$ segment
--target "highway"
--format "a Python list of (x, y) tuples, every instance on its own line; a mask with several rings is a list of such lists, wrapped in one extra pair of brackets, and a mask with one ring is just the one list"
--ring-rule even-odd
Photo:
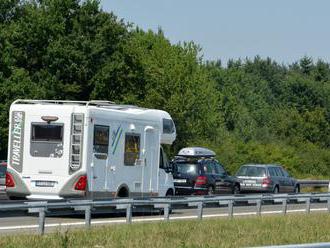
[[(38, 219), (37, 215), (30, 214), (25, 211), (7, 211), (3, 212), (0, 212), (0, 234), (7, 234), (20, 232), (29, 233), (36, 233), (38, 229)], [(83, 228), (85, 224), (84, 219), (84, 215), (63, 215), (65, 214), (53, 216), (50, 215), (46, 217), (46, 232), (62, 231), (74, 228)], [(92, 226), (118, 224), (125, 223), (126, 219), (124, 214), (93, 214), (92, 219)], [(228, 209), (226, 206), (216, 207), (205, 207), (203, 213), (203, 218), (219, 218), (219, 222), (223, 218), (228, 218)], [(170, 221), (186, 219), (197, 219), (197, 208), (190, 208), (188, 209), (174, 209), (170, 217)], [(256, 206), (252, 204), (250, 205), (246, 205), (234, 206), (234, 218), (238, 218), (244, 216), (252, 216), (256, 215)], [(163, 221), (163, 216), (159, 214), (144, 213), (144, 215), (138, 214), (133, 215), (132, 223), (143, 222)], [(262, 215), (282, 214), (282, 204), (269, 204), (267, 205), (262, 205)], [(300, 213), (305, 213), (306, 203), (293, 204), (288, 204), (287, 214)], [(311, 212), (324, 212), (328, 211), (326, 202), (315, 202), (311, 204)], [(3, 203), (8, 203), (8, 200), (2, 200)]]

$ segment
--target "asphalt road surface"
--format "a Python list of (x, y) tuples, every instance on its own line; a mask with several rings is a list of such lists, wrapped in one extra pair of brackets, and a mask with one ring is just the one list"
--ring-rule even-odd
[[(7, 211), (0, 213), (0, 234), (7, 234), (20, 232), (27, 233), (36, 233), (38, 229), (38, 216), (30, 214), (25, 211)], [(45, 232), (63, 231), (75, 228), (83, 228), (85, 224), (84, 219), (84, 215), (69, 215), (46, 216)], [(116, 214), (93, 214), (92, 219), (92, 226), (102, 225), (119, 224), (126, 223), (126, 219), (125, 214), (120, 215)], [(228, 218), (228, 209), (225, 205), (220, 207), (216, 207), (204, 208), (203, 213), (203, 218), (218, 218), (221, 222), (221, 218)], [(197, 219), (197, 209), (193, 208), (188, 209), (174, 209), (170, 216), (170, 221), (186, 219)], [(257, 214), (255, 205), (250, 205), (246, 206), (234, 206), (234, 218), (245, 216), (253, 216)], [(148, 213), (150, 214), (138, 215), (133, 215), (132, 222), (147, 222), (160, 221), (164, 220), (164, 215)], [(282, 214), (282, 204), (276, 204), (274, 205), (263, 205), (261, 215)], [(287, 214), (297, 213), (301, 213), (305, 214), (305, 210), (306, 204), (302, 203), (297, 204), (288, 204)], [(328, 211), (326, 203), (311, 203), (311, 213), (316, 212), (324, 212)]]

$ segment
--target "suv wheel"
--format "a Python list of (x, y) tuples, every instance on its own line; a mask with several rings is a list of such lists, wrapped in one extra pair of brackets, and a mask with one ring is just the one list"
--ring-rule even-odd
[(239, 194), (240, 192), (240, 186), (236, 184), (235, 183), (233, 190), (233, 192), (231, 193), (235, 194)]
[(211, 186), (209, 186), (207, 191), (207, 195), (214, 195), (215, 191), (214, 193), (214, 188)]

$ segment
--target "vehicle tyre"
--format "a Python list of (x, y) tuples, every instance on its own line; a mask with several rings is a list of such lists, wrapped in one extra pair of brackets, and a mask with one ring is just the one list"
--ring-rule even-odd
[(207, 195), (214, 195), (215, 191), (214, 193), (214, 188), (211, 186), (209, 186), (207, 191)]
[(278, 186), (275, 186), (274, 191), (273, 189), (273, 194), (278, 194), (279, 193), (279, 189)]
[(235, 195), (240, 193), (240, 187), (237, 183), (236, 185), (235, 183), (232, 193), (235, 194)]
[(294, 193), (296, 194), (300, 193), (300, 189), (299, 185), (296, 185), (294, 189)]
[(174, 190), (170, 189), (167, 191), (165, 196), (168, 197), (175, 195), (173, 193), (173, 191)]

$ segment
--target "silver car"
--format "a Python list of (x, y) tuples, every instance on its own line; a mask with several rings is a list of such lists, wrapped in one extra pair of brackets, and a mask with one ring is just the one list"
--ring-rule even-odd
[(286, 193), (292, 192), (295, 193), (300, 193), (300, 186), (296, 179), (292, 178), (286, 170), (282, 166), (273, 164), (248, 164), (240, 167), (236, 175), (240, 183), (241, 192), (253, 192)]

